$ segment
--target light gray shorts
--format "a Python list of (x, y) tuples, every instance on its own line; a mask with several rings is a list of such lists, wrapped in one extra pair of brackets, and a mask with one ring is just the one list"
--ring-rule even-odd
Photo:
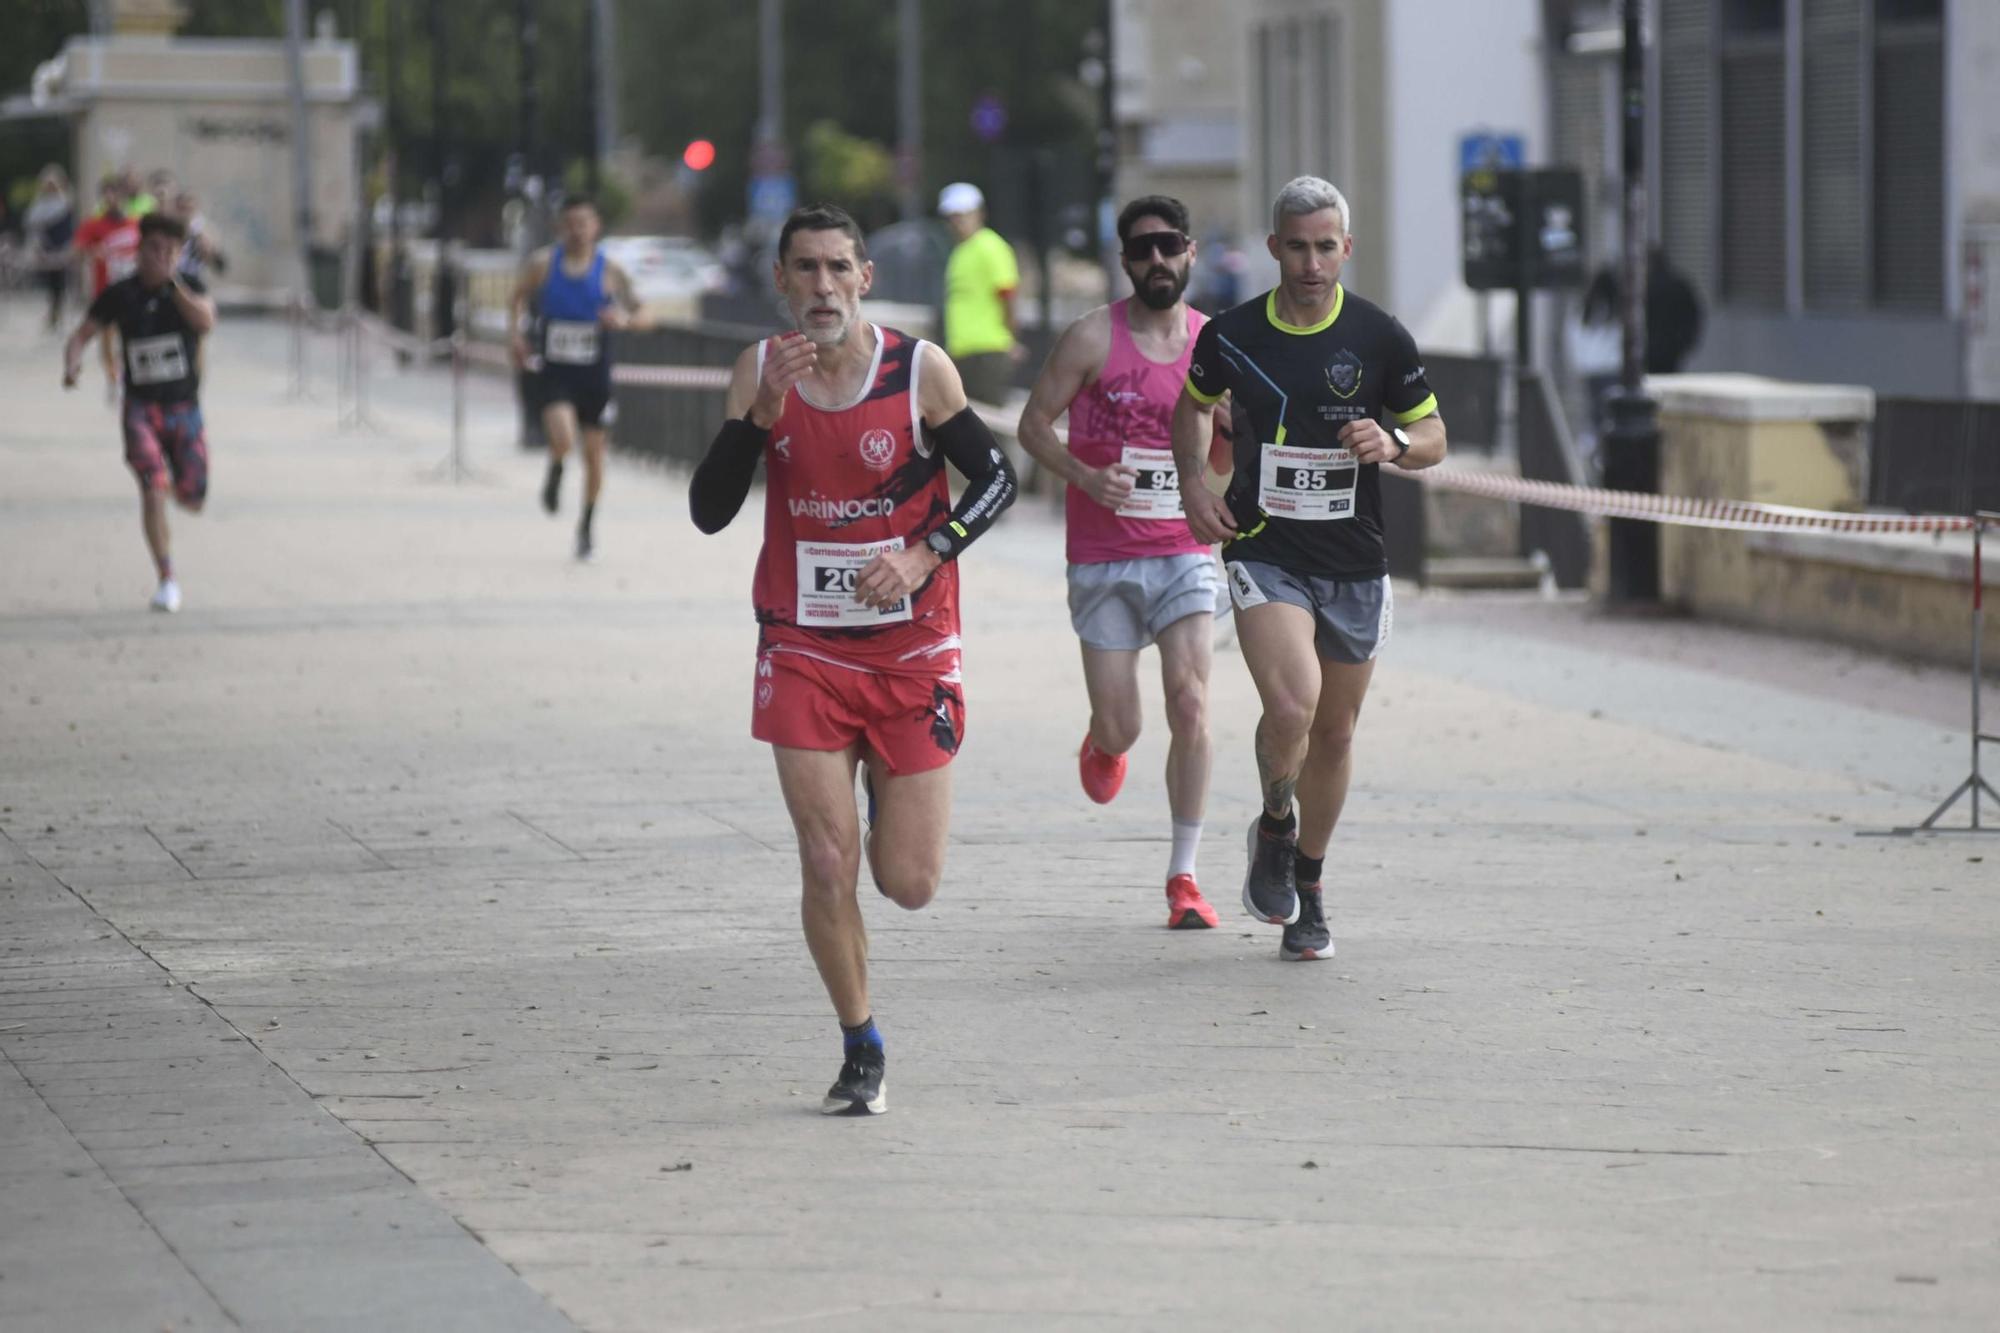
[(1272, 602), (1299, 606), (1314, 617), (1316, 654), (1324, 660), (1356, 664), (1374, 659), (1390, 639), (1393, 619), (1393, 593), (1388, 576), (1354, 582), (1295, 574), (1266, 562), (1238, 560), (1225, 565), (1231, 601), (1239, 612)]
[(1106, 650), (1138, 650), (1152, 643), (1168, 625), (1192, 615), (1213, 616), (1216, 608), (1218, 579), (1214, 555), (1204, 552), (1067, 566), (1069, 606), (1074, 630), (1085, 646)]

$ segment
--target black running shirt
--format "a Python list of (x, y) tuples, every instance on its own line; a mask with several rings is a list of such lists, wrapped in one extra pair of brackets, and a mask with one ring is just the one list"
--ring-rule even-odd
[(1209, 320), (1197, 337), (1185, 388), (1196, 401), (1211, 405), (1230, 392), (1235, 472), (1225, 496), (1240, 534), (1223, 546), (1223, 559), (1265, 561), (1297, 574), (1357, 581), (1387, 574), (1377, 465), (1358, 466), (1336, 435), (1349, 421), (1374, 419), (1406, 425), (1438, 411), (1413, 337), (1392, 315), (1337, 285), (1332, 311), (1322, 323), (1306, 329), (1281, 322), (1272, 291)]
[[(182, 402), (197, 398), (199, 375), (198, 347), (200, 338), (188, 325), (175, 301), (170, 282), (148, 290), (136, 274), (107, 286), (90, 305), (88, 316), (94, 324), (117, 328), (125, 361), (126, 396), (143, 401)], [(197, 296), (206, 292), (198, 277), (182, 275), (181, 280)]]

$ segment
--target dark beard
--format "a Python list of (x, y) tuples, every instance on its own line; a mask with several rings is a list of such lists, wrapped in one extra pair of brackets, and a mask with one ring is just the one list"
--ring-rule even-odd
[(1140, 278), (1133, 279), (1135, 295), (1148, 307), (1154, 310), (1168, 310), (1180, 301), (1191, 276), (1191, 269), (1177, 275), (1170, 269), (1161, 268), (1172, 280), (1171, 288), (1158, 288), (1151, 281), (1151, 272)]

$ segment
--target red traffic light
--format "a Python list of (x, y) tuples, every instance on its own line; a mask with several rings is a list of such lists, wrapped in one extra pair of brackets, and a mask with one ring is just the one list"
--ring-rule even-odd
[(715, 146), (710, 140), (698, 139), (689, 143), (683, 152), (683, 162), (689, 169), (699, 172), (707, 169), (713, 164), (716, 154)]

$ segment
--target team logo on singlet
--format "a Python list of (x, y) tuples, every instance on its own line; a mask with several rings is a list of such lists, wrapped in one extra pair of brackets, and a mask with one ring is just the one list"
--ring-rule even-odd
[(895, 450), (895, 439), (889, 430), (874, 427), (862, 434), (858, 443), (858, 449), (863, 462), (876, 471), (887, 471), (893, 462)]
[(1352, 398), (1359, 388), (1363, 369), (1362, 362), (1351, 350), (1343, 349), (1333, 362), (1326, 366), (1326, 376), (1329, 387), (1336, 396), (1343, 398)]

